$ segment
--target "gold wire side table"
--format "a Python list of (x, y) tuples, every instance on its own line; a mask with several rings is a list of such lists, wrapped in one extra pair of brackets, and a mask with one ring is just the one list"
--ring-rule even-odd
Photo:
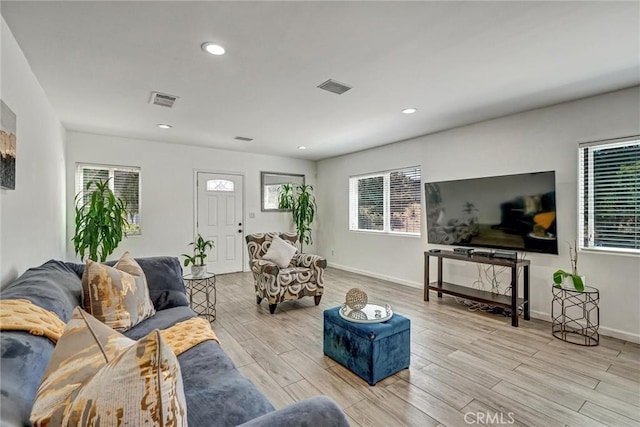
[(200, 277), (195, 277), (191, 274), (187, 274), (183, 276), (185, 282), (185, 286), (189, 297), (190, 306), (198, 315), (206, 318), (210, 321), (214, 321), (216, 317), (216, 277), (214, 273), (206, 273)]
[(573, 289), (553, 287), (552, 288), (553, 295), (552, 304), (552, 332), (554, 337), (569, 343), (585, 346), (595, 346), (599, 345), (599, 290), (593, 287), (585, 286), (584, 292)]

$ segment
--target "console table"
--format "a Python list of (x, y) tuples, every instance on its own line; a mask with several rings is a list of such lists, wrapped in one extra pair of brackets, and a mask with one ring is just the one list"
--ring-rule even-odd
[[(529, 303), (530, 261), (521, 259), (513, 260), (483, 256), (458, 254), (451, 251), (442, 251), (438, 252), (424, 251), (424, 301), (429, 301), (429, 290), (436, 291), (439, 298), (446, 294), (490, 305), (511, 309), (512, 326), (518, 327), (518, 306), (523, 305), (523, 316), (525, 320), (530, 320)], [(504, 295), (459, 285), (443, 281), (442, 267), (444, 258), (466, 262), (486, 264), (508, 267), (511, 269), (511, 296)], [(430, 282), (430, 257), (437, 258), (437, 281)], [(517, 272), (519, 267), (523, 267), (523, 296), (518, 298), (518, 277)]]

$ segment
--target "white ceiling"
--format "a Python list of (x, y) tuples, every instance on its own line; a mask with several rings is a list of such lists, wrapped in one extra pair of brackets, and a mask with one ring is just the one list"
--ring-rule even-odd
[[(11, 2), (1, 2), (2, 14), (65, 127), (72, 130), (311, 159), (331, 157), (487, 119), (640, 84), (640, 2), (208, 2), (93, 2)], [(180, 96), (172, 110), (148, 104), (151, 90)], [(341, 96), (315, 88), (330, 77), (354, 87)], [(201, 52), (200, 44), (212, 40), (227, 48), (227, 55), (216, 57)], [(233, 141), (235, 135), (256, 138), (252, 143)], [(405, 115), (399, 111), (407, 107), (419, 108), (417, 114)], [(171, 123), (172, 130), (157, 129), (156, 123)], [(308, 146), (308, 151), (297, 150), (298, 145)]]

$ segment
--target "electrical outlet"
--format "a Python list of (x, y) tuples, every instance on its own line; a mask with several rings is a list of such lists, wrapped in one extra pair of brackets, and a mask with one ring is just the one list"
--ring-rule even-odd
[(330, 255), (335, 256), (335, 252), (332, 248), (331, 253), (332, 254)]

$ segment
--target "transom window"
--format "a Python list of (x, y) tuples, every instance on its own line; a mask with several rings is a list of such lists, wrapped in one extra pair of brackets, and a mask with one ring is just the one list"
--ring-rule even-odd
[(349, 181), (349, 194), (350, 214), (349, 229), (353, 231), (367, 231), (400, 234), (420, 235), (421, 231), (421, 170), (419, 166), (408, 168), (351, 177)]
[(640, 136), (628, 138), (579, 144), (579, 248), (584, 249), (640, 253)]
[(207, 180), (206, 187), (207, 191), (213, 191), (234, 192), (234, 182), (229, 180), (217, 179)]
[(123, 200), (126, 205), (128, 225), (125, 229), (126, 235), (137, 235), (141, 234), (140, 217), (140, 167), (116, 166), (89, 164), (78, 164), (76, 172), (76, 194), (81, 193), (78, 203), (86, 203), (90, 198), (92, 193), (86, 191), (87, 182), (100, 180), (109, 182), (109, 188), (113, 191), (115, 195)]

